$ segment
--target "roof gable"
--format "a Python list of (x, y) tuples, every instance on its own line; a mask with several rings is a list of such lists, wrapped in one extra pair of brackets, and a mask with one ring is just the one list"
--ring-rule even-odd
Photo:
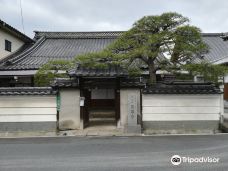
[(0, 29), (2, 29), (18, 38), (22, 40), (26, 43), (30, 43), (34, 41), (29, 37), (19, 31), (13, 27), (1, 20), (0, 21)]

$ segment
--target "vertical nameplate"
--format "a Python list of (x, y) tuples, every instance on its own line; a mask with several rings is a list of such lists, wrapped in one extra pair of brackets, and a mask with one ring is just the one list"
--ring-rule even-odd
[(56, 97), (57, 111), (60, 111), (61, 105), (61, 94), (59, 92)]
[(129, 94), (128, 97), (128, 124), (129, 126), (133, 126), (137, 125), (137, 95), (135, 94)]

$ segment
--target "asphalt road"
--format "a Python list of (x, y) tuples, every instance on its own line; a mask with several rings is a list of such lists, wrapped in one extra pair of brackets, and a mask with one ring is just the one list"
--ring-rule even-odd
[[(177, 170), (185, 171), (228, 171), (228, 135), (213, 135), (205, 136), (178, 136), (134, 137), (81, 137), (45, 138), (6, 139), (0, 139), (0, 171), (52, 171), (79, 171), (83, 170), (100, 171), (141, 171), (145, 170), (152, 171), (179, 171)], [(176, 154), (187, 157), (216, 157), (220, 158), (218, 163), (182, 163), (177, 166), (172, 165), (170, 161), (171, 156)]]

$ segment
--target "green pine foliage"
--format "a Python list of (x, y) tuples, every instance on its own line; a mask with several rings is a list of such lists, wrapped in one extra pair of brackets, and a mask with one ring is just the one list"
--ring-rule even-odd
[(53, 81), (55, 77), (56, 78), (67, 78), (68, 76), (66, 72), (68, 70), (74, 66), (74, 65), (73, 61), (61, 60), (52, 60), (54, 61), (50, 61), (42, 66), (35, 75), (34, 77), (35, 85), (38, 86), (50, 86), (51, 81)]
[(100, 52), (89, 53), (80, 55), (79, 55), (74, 59), (74, 63), (80, 64), (86, 67), (91, 68), (107, 68), (111, 63), (109, 61), (112, 56), (112, 55), (109, 51), (105, 50), (104, 50)]
[(189, 19), (175, 12), (169, 12), (158, 15), (146, 16), (135, 22), (130, 30), (125, 32), (116, 40), (101, 52), (97, 52), (79, 55), (72, 61), (66, 61), (62, 60), (58, 61), (52, 61), (42, 66), (35, 76), (36, 85), (41, 86), (46, 86), (56, 77), (67, 77), (67, 73), (60, 73), (57, 71), (65, 71), (69, 69), (73, 66), (80, 65), (90, 68), (106, 68), (113, 64), (124, 68), (128, 70), (130, 75), (135, 76), (142, 73), (143, 69), (147, 68), (149, 72), (149, 77), (148, 84), (156, 84), (156, 70), (165, 70), (169, 72), (181, 74), (179, 73), (182, 69), (189, 71), (190, 75), (188, 78), (192, 78), (192, 74), (196, 75), (199, 74), (204, 76), (206, 80), (217, 82), (217, 78), (228, 72), (225, 66), (212, 65), (207, 63), (195, 64), (188, 64), (190, 63), (210, 50), (208, 46), (203, 42), (200, 29), (194, 26), (189, 25)]
[[(192, 60), (192, 57), (208, 51), (207, 45), (202, 41), (200, 29), (194, 26), (189, 26), (189, 19), (175, 12), (168, 12), (160, 15), (146, 16), (134, 23), (133, 27), (119, 38), (101, 53), (96, 53), (81, 55), (77, 60), (83, 65), (91, 67), (97, 67), (104, 66), (108, 64), (119, 65), (129, 70), (129, 73), (140, 73), (142, 67), (147, 67), (149, 71), (149, 83), (152, 84), (156, 83), (156, 70), (163, 69), (171, 71), (172, 68), (179, 68), (183, 65)], [(159, 59), (159, 54), (166, 54), (167, 58)]]
[(194, 76), (203, 76), (204, 80), (205, 81), (212, 82), (216, 84), (220, 84), (219, 79), (220, 78), (224, 77), (228, 72), (228, 67), (223, 65), (216, 65), (205, 62), (201, 62), (203, 63), (195, 64), (188, 64), (184, 66), (183, 67), (184, 70), (189, 71), (190, 74)]

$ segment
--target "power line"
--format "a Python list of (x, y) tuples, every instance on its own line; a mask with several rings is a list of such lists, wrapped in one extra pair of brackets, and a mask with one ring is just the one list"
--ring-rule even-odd
[(21, 22), (23, 30), (24, 35), (25, 33), (24, 24), (23, 13), (22, 8), (22, 4), (21, 0), (20, 0), (20, 4), (21, 18)]

